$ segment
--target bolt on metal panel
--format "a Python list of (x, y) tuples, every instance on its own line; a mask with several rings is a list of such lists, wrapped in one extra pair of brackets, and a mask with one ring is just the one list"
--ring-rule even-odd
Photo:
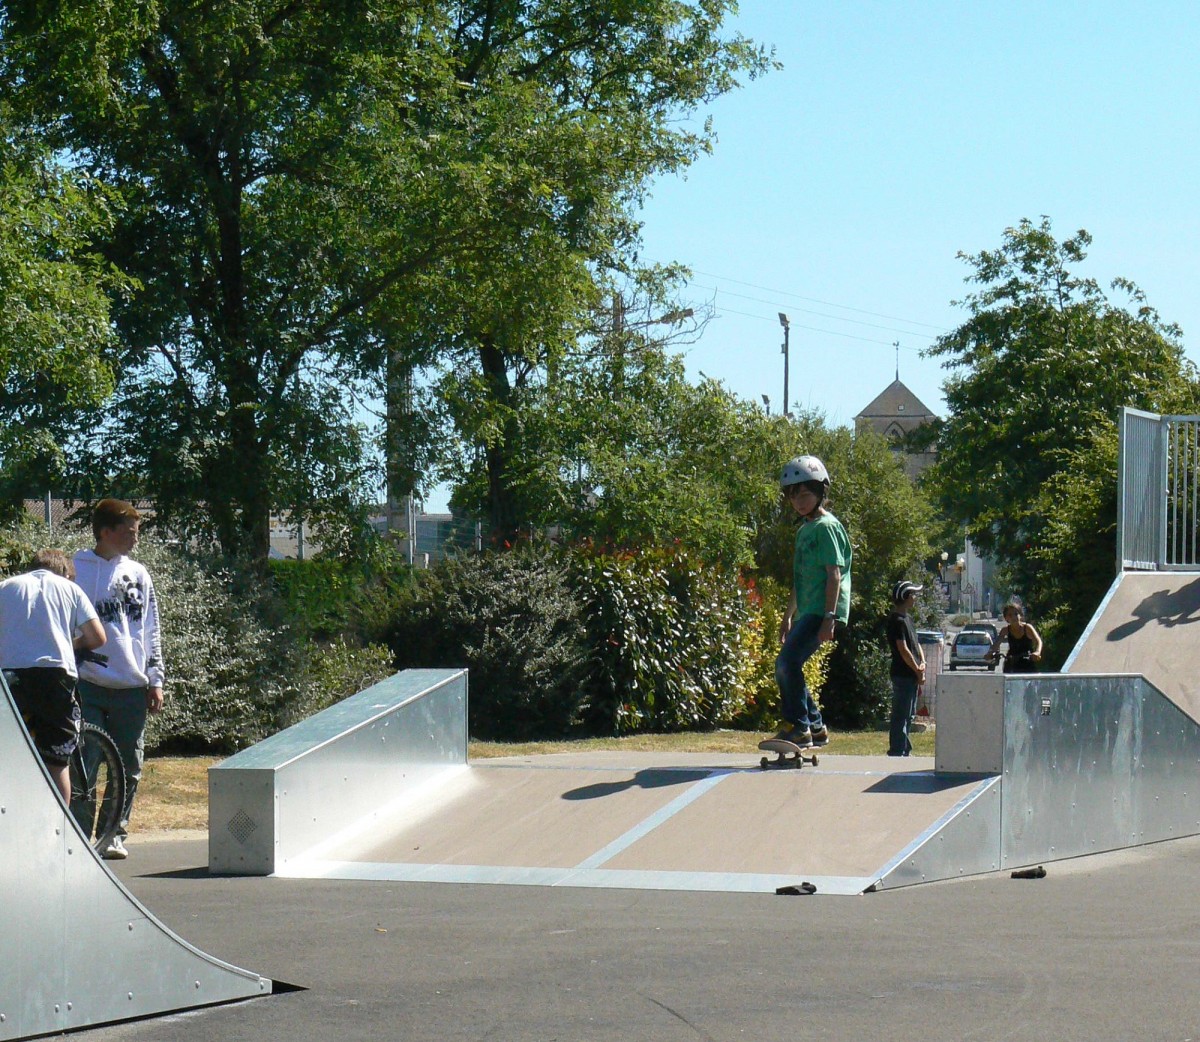
[(153, 918), (108, 870), (82, 836), (37, 757), (6, 688), (0, 685), (0, 856), (0, 892), (4, 893), (0, 932), (0, 1040), (18, 1039), (270, 994), (272, 981), (215, 959), (195, 949)]
[(1200, 726), (1140, 675), (1056, 675), (1007, 678), (1005, 697), (1005, 759), (1003, 791), (1003, 859), (1006, 866), (1077, 856), (1200, 833), (1195, 788), (1197, 758), (1200, 753)]

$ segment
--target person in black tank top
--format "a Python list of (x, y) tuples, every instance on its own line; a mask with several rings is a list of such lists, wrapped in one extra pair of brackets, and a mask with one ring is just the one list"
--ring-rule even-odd
[(1021, 607), (1014, 603), (1008, 603), (1002, 611), (1006, 624), (997, 637), (993, 645), (993, 655), (998, 655), (1002, 641), (1007, 640), (1008, 649), (1005, 654), (1003, 672), (1008, 673), (1029, 673), (1036, 672), (1041, 658), (1042, 646), (1042, 639), (1033, 625), (1023, 621)]

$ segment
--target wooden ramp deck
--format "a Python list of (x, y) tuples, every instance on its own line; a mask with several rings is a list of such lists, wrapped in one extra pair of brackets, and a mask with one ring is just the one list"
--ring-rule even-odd
[(758, 751), (751, 746), (746, 754), (589, 753), (476, 761), (358, 836), (345, 837), (286, 868), (287, 876), (629, 888), (772, 892), (778, 887), (810, 880), (824, 893), (862, 893), (932, 834), (988, 781), (977, 777), (934, 775), (932, 758), (846, 757), (822, 752), (818, 768), (760, 771)]

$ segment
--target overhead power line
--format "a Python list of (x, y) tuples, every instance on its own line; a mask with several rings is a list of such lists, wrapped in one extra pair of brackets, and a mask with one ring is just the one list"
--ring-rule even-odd
[[(877, 344), (889, 347), (894, 347), (896, 342), (889, 340), (883, 340), (792, 322), (792, 327), (872, 344)], [(766, 321), (770, 321), (774, 324), (777, 320), (764, 315), (741, 311), (716, 303), (712, 306), (717, 312)], [(913, 352), (920, 352), (920, 348), (901, 346), (901, 350)]]
[[(754, 289), (770, 294), (818, 304), (823, 306), (903, 323), (907, 325), (927, 328), (937, 331), (935, 336), (949, 331), (940, 325), (908, 319), (903, 317), (869, 310), (810, 297), (793, 292), (746, 281), (715, 273), (693, 269), (693, 274)], [(847, 319), (836, 319), (840, 321), (850, 321)]]
[[(789, 311), (809, 314), (835, 321), (851, 323), (900, 334), (932, 340), (936, 339), (936, 335), (908, 330), (865, 321), (861, 319), (846, 318), (804, 308), (789, 307)], [(766, 300), (716, 286), (707, 286), (697, 283), (691, 283), (692, 287), (775, 307), (780, 306), (778, 301)], [(873, 314), (869, 312), (858, 312), (864, 314)]]

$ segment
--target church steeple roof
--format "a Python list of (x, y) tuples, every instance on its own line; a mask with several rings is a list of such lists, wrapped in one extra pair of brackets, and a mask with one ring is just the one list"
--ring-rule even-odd
[(874, 421), (897, 419), (902, 418), (921, 422), (935, 419), (936, 415), (900, 380), (896, 379), (881, 393), (859, 412), (855, 418), (859, 420)]

